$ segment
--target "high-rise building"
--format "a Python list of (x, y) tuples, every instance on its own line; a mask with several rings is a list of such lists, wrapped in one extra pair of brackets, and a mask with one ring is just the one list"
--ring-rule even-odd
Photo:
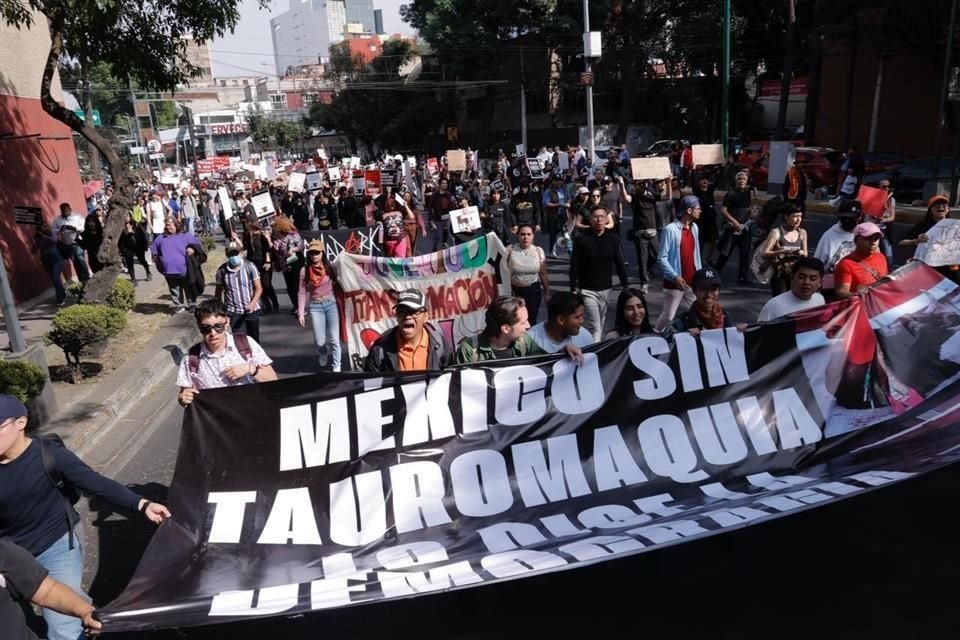
[(201, 74), (195, 78), (192, 78), (189, 83), (192, 86), (207, 86), (213, 83), (211, 58), (209, 45), (205, 42), (199, 42), (194, 40), (188, 36), (185, 36), (186, 45), (186, 56), (189, 62), (200, 69)]
[(374, 32), (378, 35), (383, 35), (385, 32), (383, 26), (383, 15), (381, 9), (374, 9)]
[(363, 24), (363, 31), (372, 32), (375, 27), (373, 4), (371, 0), (291, 0), (289, 10), (271, 19), (272, 42), (276, 61), (276, 74), (282, 77), (289, 68), (315, 63), (329, 57), (329, 46), (343, 40), (345, 27), (349, 23)]

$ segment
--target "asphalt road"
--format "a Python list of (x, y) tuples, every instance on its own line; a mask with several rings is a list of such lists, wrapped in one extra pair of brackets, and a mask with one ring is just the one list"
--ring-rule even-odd
[[(177, 638), (206, 639), (347, 637), (452, 638), (647, 636), (773, 637), (827, 636), (912, 638), (944, 635), (953, 627), (952, 597), (960, 580), (960, 558), (947, 511), (954, 502), (960, 472), (949, 469), (891, 488), (778, 521), (597, 566), (499, 585), (300, 617), (108, 637), (166, 640)], [(181, 416), (171, 379), (169, 390), (162, 388), (118, 428), (90, 463), (150, 498), (164, 500), (174, 470)], [(152, 526), (94, 506), (86, 525), (87, 583), (96, 603), (107, 603), (122, 591), (151, 535)], [(316, 366), (310, 330), (300, 328), (291, 315), (280, 277), (275, 279), (284, 311), (264, 318), (261, 339), (282, 377), (312, 372)], [(752, 321), (770, 294), (764, 286), (724, 287), (721, 301), (735, 321)], [(833, 220), (813, 216), (806, 223), (812, 246)], [(557, 287), (566, 284), (566, 260), (550, 261), (551, 280)], [(633, 247), (624, 244), (632, 281), (637, 277)], [(648, 300), (654, 314), (660, 310), (659, 286), (653, 286)], [(735, 282), (736, 257), (724, 270), (725, 282)]]

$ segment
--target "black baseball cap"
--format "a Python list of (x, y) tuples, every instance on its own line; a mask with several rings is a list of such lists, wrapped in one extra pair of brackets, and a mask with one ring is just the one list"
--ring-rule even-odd
[(853, 199), (845, 199), (840, 202), (837, 214), (839, 216), (859, 216), (862, 212), (862, 205), (860, 201)]
[(704, 288), (710, 288), (714, 286), (721, 286), (722, 283), (718, 271), (712, 268), (703, 268), (696, 272), (693, 279), (693, 288), (696, 290)]

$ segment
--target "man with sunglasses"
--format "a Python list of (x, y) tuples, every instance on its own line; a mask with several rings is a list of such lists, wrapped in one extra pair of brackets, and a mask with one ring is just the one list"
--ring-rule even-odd
[(196, 307), (195, 316), (198, 327), (203, 337), (202, 341), (189, 349), (187, 357), (182, 359), (177, 379), (178, 392), (178, 402), (185, 407), (191, 403), (201, 389), (217, 388), (277, 380), (277, 375), (272, 366), (272, 361), (256, 341), (245, 334), (231, 334), (226, 331), (230, 324), (230, 320), (224, 307), (218, 300), (207, 300)]
[(371, 346), (364, 365), (364, 370), (371, 373), (384, 372), (440, 370), (453, 362), (453, 349), (439, 330), (429, 323), (424, 292), (414, 289), (409, 289), (400, 293), (394, 310), (399, 324), (388, 330)]

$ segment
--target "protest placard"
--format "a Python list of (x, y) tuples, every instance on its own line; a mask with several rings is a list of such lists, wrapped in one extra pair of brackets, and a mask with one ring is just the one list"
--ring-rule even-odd
[(888, 198), (890, 194), (885, 190), (865, 185), (861, 185), (860, 189), (858, 190), (856, 199), (860, 201), (863, 212), (873, 217), (878, 218), (882, 216), (885, 210)]
[(299, 172), (295, 172), (290, 174), (287, 187), (288, 191), (296, 193), (301, 193), (305, 191), (306, 174)]
[(935, 267), (954, 265), (960, 264), (960, 220), (947, 218), (938, 222), (926, 233), (927, 241), (917, 245), (914, 258), (930, 266)]
[(558, 167), (561, 171), (565, 171), (569, 169), (570, 165), (569, 156), (566, 151), (561, 150), (558, 154)]
[(525, 148), (523, 144), (519, 144), (515, 145), (515, 153), (517, 157), (521, 157), (525, 155)]
[(670, 178), (672, 174), (670, 162), (668, 157), (655, 157), (651, 158), (637, 158), (631, 159), (631, 169), (633, 180), (653, 179), (657, 180)]
[(353, 169), (359, 169), (361, 165), (361, 161), (360, 157), (352, 156), (350, 159), (350, 168)]
[(378, 196), (380, 194), (382, 181), (380, 169), (367, 169), (364, 171), (365, 189), (365, 193), (374, 197)]
[(466, 154), (464, 150), (460, 149), (447, 150), (446, 158), (447, 156), (447, 165), (448, 171), (462, 171), (466, 170)]
[(450, 221), (452, 229), (455, 234), (471, 233), (481, 228), (481, 224), (478, 207), (474, 206), (470, 206), (462, 209), (450, 210)]
[(306, 187), (308, 191), (316, 191), (322, 189), (321, 179), (321, 175), (319, 171), (312, 171), (305, 174), (306, 178)]
[(543, 168), (540, 159), (533, 157), (535, 158), (526, 158), (526, 162), (531, 178), (536, 179), (541, 179), (544, 177)]
[(234, 181), (234, 193), (243, 193), (247, 191), (247, 183), (240, 181)]
[(275, 209), (272, 198), (268, 190), (264, 190), (256, 193), (251, 196), (251, 203), (259, 219), (265, 218), (275, 214)]
[(361, 176), (352, 176), (352, 183), (355, 193), (359, 195), (364, 193), (366, 187), (366, 183), (365, 179)]
[(329, 180), (333, 186), (341, 180), (341, 174), (339, 166), (330, 166), (327, 170)]
[(725, 163), (723, 148), (723, 144), (696, 144), (692, 146), (692, 153), (694, 166), (721, 165)]
[(396, 169), (382, 169), (380, 172), (380, 187), (383, 188), (389, 187), (396, 188), (400, 185), (400, 172)]
[(220, 206), (223, 213), (224, 220), (229, 220), (233, 217), (232, 202), (230, 198), (230, 194), (225, 186), (220, 186), (217, 190), (217, 194), (219, 198)]
[(428, 158), (426, 162), (429, 175), (433, 178), (439, 174), (439, 165), (438, 161), (436, 157)]

